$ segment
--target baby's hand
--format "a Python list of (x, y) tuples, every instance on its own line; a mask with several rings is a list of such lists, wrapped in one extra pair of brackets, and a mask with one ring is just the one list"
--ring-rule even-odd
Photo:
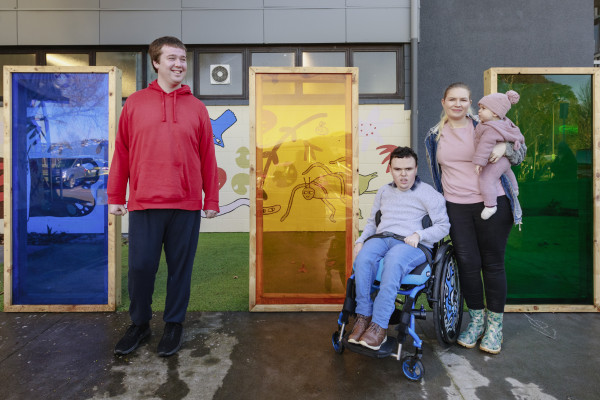
[(482, 169), (483, 168), (479, 165), (476, 165), (475, 167), (475, 171), (476, 175), (479, 175)]

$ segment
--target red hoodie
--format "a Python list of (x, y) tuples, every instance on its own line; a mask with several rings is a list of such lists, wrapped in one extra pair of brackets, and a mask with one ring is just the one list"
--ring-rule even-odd
[[(109, 204), (125, 204), (127, 185), (129, 180), (129, 197), (127, 207), (129, 211), (148, 209), (219, 210), (218, 195), (219, 189), (217, 168), (211, 123), (207, 110), (203, 103), (192, 95), (189, 86), (185, 85), (170, 93), (164, 92), (157, 82), (153, 81), (148, 88), (136, 92), (127, 99), (121, 113), (113, 158), (111, 162), (107, 191)], [(205, 195), (204, 206), (202, 199), (202, 191)]]

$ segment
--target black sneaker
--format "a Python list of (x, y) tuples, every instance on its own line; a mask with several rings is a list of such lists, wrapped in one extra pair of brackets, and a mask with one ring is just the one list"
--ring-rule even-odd
[(170, 356), (176, 353), (181, 347), (183, 340), (183, 328), (181, 323), (175, 323), (167, 322), (165, 326), (163, 335), (159, 343), (157, 351), (159, 356), (164, 357)]
[(116, 345), (114, 350), (114, 354), (119, 355), (125, 355), (130, 353), (136, 349), (141, 343), (151, 335), (151, 331), (149, 323), (137, 326), (138, 325), (133, 324), (128, 328), (125, 334), (119, 341)]

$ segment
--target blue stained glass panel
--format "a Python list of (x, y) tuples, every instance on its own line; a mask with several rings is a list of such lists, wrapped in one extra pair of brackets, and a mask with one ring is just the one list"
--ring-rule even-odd
[(72, 305), (108, 303), (108, 235), (106, 187), (108, 174), (109, 90), (107, 73), (12, 73), (12, 80), (12, 251), (13, 257), (12, 304), (65, 304)]

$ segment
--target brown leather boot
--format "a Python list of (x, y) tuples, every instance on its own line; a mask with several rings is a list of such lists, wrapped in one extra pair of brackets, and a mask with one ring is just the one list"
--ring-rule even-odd
[(387, 329), (385, 329), (373, 322), (371, 322), (367, 329), (361, 337), (359, 343), (365, 347), (374, 350), (379, 350), (382, 344), (386, 342), (387, 338)]
[(367, 317), (357, 313), (357, 317), (352, 330), (348, 338), (348, 342), (351, 343), (358, 344), (361, 337), (367, 328), (371, 320), (371, 316)]

